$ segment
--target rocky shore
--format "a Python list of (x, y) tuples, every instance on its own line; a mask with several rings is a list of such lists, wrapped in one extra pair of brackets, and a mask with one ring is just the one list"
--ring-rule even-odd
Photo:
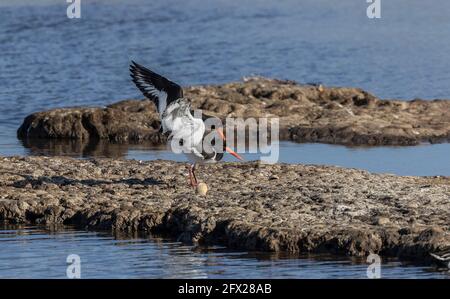
[[(194, 86), (185, 89), (185, 96), (191, 99), (195, 108), (202, 109), (204, 113), (224, 119), (228, 117), (280, 117), (281, 138), (298, 142), (314, 142), (349, 145), (414, 145), (425, 142), (434, 143), (450, 141), (450, 100), (414, 100), (410, 101), (392, 100), (382, 100), (363, 90), (355, 88), (339, 88), (298, 84), (294, 82), (262, 78), (248, 78), (241, 82), (218, 85)], [(165, 140), (158, 134), (159, 122), (154, 106), (150, 101), (136, 100), (127, 100), (104, 107), (96, 108), (72, 108), (38, 112), (28, 116), (18, 130), (18, 137), (24, 140), (35, 139), (74, 139), (89, 142), (99, 139), (122, 143), (124, 142), (162, 144)]]
[(206, 196), (200, 196), (188, 186), (186, 164), (167, 161), (155, 161), (147, 162), (109, 159), (79, 160), (69, 158), (27, 157), (0, 158), (0, 221), (12, 223), (67, 224), (91, 228), (121, 231), (144, 231), (168, 235), (183, 241), (204, 244), (220, 244), (233, 248), (270, 251), (328, 253), (362, 256), (372, 252), (383, 255), (425, 261), (430, 259), (429, 253), (447, 249), (450, 245), (450, 177), (407, 177), (373, 174), (360, 170), (321, 166), (291, 165), (284, 164), (266, 165), (255, 162), (237, 163), (223, 163), (201, 166), (198, 171), (199, 179), (206, 182), (210, 190)]

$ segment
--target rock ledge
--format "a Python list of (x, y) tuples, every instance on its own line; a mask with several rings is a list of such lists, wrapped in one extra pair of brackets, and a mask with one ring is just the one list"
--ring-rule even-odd
[[(420, 143), (437, 143), (450, 141), (450, 100), (434, 100), (430, 101), (420, 100), (407, 101), (395, 100), (381, 100), (366, 91), (356, 88), (340, 88), (297, 84), (293, 82), (257, 77), (238, 82), (219, 85), (193, 86), (185, 89), (185, 96), (191, 99), (195, 108), (202, 109), (205, 114), (222, 118), (231, 117), (255, 118), (264, 117), (280, 117), (281, 138), (298, 142), (312, 142), (351, 145), (416, 145)], [(164, 143), (164, 139), (158, 134), (159, 120), (153, 104), (149, 101), (135, 100), (127, 100), (102, 108), (76, 108), (58, 109), (35, 113), (26, 117), (18, 132), (18, 137), (22, 139), (38, 138), (104, 139), (116, 142), (139, 142), (150, 141), (156, 144)]]

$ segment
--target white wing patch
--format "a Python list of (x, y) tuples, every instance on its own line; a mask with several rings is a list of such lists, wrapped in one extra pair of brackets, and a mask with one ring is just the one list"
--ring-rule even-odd
[(163, 132), (171, 132), (169, 139), (179, 140), (183, 140), (183, 148), (187, 149), (191, 149), (200, 144), (201, 144), (205, 130), (205, 126), (202, 120), (195, 118), (191, 115), (189, 102), (184, 99), (179, 99), (168, 106), (162, 117), (162, 122)]
[(163, 129), (163, 133), (169, 132), (173, 131), (174, 123), (175, 118), (177, 113), (177, 110), (180, 109), (180, 105), (179, 100), (175, 102), (171, 103), (167, 108), (161, 115), (161, 124)]
[(160, 92), (159, 90), (158, 101), (158, 110), (160, 114), (161, 116), (165, 110), (167, 106), (167, 93), (165, 91), (161, 90)]

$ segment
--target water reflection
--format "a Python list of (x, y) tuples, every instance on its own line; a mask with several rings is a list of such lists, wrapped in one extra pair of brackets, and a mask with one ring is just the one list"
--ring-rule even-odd
[(167, 148), (163, 145), (156, 145), (150, 142), (135, 144), (113, 143), (108, 141), (91, 139), (84, 141), (85, 140), (67, 139), (38, 139), (28, 138), (19, 141), (28, 150), (28, 154), (38, 156), (42, 155), (47, 156), (66, 156), (84, 158), (125, 158), (130, 150), (164, 150)]
[[(366, 278), (367, 265), (363, 259), (320, 255), (293, 255), (278, 253), (231, 251), (221, 247), (200, 247), (188, 246), (181, 243), (144, 234), (132, 234), (84, 231), (69, 227), (56, 226), (50, 227), (8, 226), (0, 226), (0, 278), (65, 278), (66, 268), (66, 257), (70, 254), (78, 254), (81, 259), (82, 278), (249, 278)], [(393, 259), (382, 261), (382, 277), (389, 278), (450, 278), (446, 271), (437, 272), (435, 267), (425, 267), (409, 264)]]
[[(376, 173), (390, 173), (400, 175), (425, 176), (450, 176), (450, 143), (438, 144), (427, 144), (415, 146), (348, 147), (339, 145), (321, 144), (303, 144), (286, 141), (282, 141), (271, 145), (273, 150), (279, 150), (278, 163), (331, 165), (352, 168), (364, 169)], [(102, 141), (81, 142), (76, 140), (60, 140), (28, 139), (21, 142), (27, 150), (27, 155), (66, 156), (81, 158), (117, 158), (144, 160), (155, 160), (160, 159), (187, 162), (186, 156), (182, 154), (176, 154), (167, 149), (166, 145), (155, 145), (150, 143), (134, 144), (119, 144)], [(259, 151), (241, 154), (246, 161), (259, 160), (262, 155), (269, 156)], [(237, 161), (234, 157), (225, 154), (223, 161)]]

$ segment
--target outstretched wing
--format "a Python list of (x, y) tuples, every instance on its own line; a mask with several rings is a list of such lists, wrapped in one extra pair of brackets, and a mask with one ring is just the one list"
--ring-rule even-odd
[(130, 69), (132, 79), (135, 84), (144, 95), (146, 97), (154, 102), (161, 116), (169, 105), (169, 104), (183, 97), (183, 92), (181, 87), (177, 84), (132, 61)]

